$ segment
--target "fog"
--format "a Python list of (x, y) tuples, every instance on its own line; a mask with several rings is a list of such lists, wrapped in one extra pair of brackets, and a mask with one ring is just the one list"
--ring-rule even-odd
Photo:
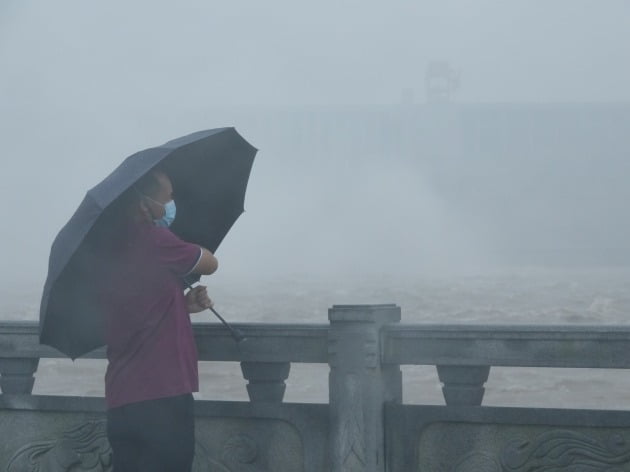
[[(233, 126), (259, 150), (248, 187), (246, 209), (218, 251), (222, 274), (257, 276), (315, 273), (344, 275), (467, 272), (526, 266), (604, 266), (630, 263), (626, 210), (630, 148), (630, 3), (624, 0), (421, 1), (219, 2), (111, 1), (107, 2), (3, 0), (0, 4), (0, 107), (2, 233), (0, 238), (1, 281), (42, 287), (51, 242), (88, 190), (131, 153), (200, 129)], [(447, 64), (459, 81), (447, 98), (435, 101), (426, 93), (426, 70), (433, 64)]]

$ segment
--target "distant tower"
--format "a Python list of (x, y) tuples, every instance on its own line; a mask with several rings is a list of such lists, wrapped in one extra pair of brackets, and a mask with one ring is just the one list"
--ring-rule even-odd
[(433, 61), (428, 64), (425, 75), (425, 82), (427, 101), (432, 102), (442, 103), (450, 101), (453, 93), (459, 88), (460, 82), (460, 73), (452, 68), (446, 61)]

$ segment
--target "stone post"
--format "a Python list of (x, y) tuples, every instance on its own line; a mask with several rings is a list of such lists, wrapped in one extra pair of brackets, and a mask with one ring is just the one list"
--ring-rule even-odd
[(385, 472), (384, 447), (384, 403), (392, 401), (402, 402), (402, 378), (400, 367), (395, 365), (382, 365), (380, 361), (381, 355), (380, 330), (384, 324), (400, 322), (401, 316), (400, 308), (392, 304), (382, 305), (336, 305), (329, 309), (329, 360), (330, 448), (332, 472)]
[(484, 384), (488, 378), (490, 370), (490, 366), (439, 366), (438, 364), (437, 368), (439, 380), (444, 384), (442, 389), (446, 404), (450, 406), (480, 406), (485, 392)]
[(0, 361), (0, 389), (3, 394), (31, 394), (34, 384), (34, 374), (37, 369), (39, 362), (39, 358), (2, 358)]
[(247, 389), (250, 401), (255, 402), (272, 402), (281, 403), (283, 399), (286, 388), (285, 381), (288, 377), (290, 369), (290, 362), (241, 362), (241, 368), (244, 378), (248, 380)]

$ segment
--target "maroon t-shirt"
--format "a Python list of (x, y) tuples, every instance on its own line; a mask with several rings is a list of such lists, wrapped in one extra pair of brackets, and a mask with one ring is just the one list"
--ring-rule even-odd
[(182, 241), (167, 228), (158, 227), (148, 223), (134, 223), (127, 230), (125, 242), (116, 253), (115, 269), (109, 279), (105, 297), (107, 355), (109, 362), (105, 377), (105, 395), (108, 409), (135, 402), (172, 396), (198, 391), (197, 352), (183, 290), (180, 279), (194, 268), (201, 256), (201, 250), (199, 246)]

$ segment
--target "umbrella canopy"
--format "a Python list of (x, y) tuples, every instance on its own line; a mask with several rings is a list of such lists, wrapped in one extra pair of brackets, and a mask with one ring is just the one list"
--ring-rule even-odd
[(100, 268), (107, 264), (96, 242), (107, 237), (108, 224), (101, 224), (107, 220), (108, 211), (115, 207), (121, 196), (154, 167), (159, 165), (169, 176), (173, 185), (177, 210), (177, 217), (171, 228), (173, 232), (186, 241), (198, 244), (214, 252), (243, 210), (245, 193), (256, 150), (232, 128), (221, 128), (194, 133), (168, 142), (161, 146), (144, 150), (130, 156), (108, 176), (88, 192), (76, 211), (59, 233), (52, 244), (47, 278), (43, 292), (40, 309), (40, 343), (52, 346), (73, 359), (104, 344), (104, 314), (99, 302), (99, 284), (102, 278)]

